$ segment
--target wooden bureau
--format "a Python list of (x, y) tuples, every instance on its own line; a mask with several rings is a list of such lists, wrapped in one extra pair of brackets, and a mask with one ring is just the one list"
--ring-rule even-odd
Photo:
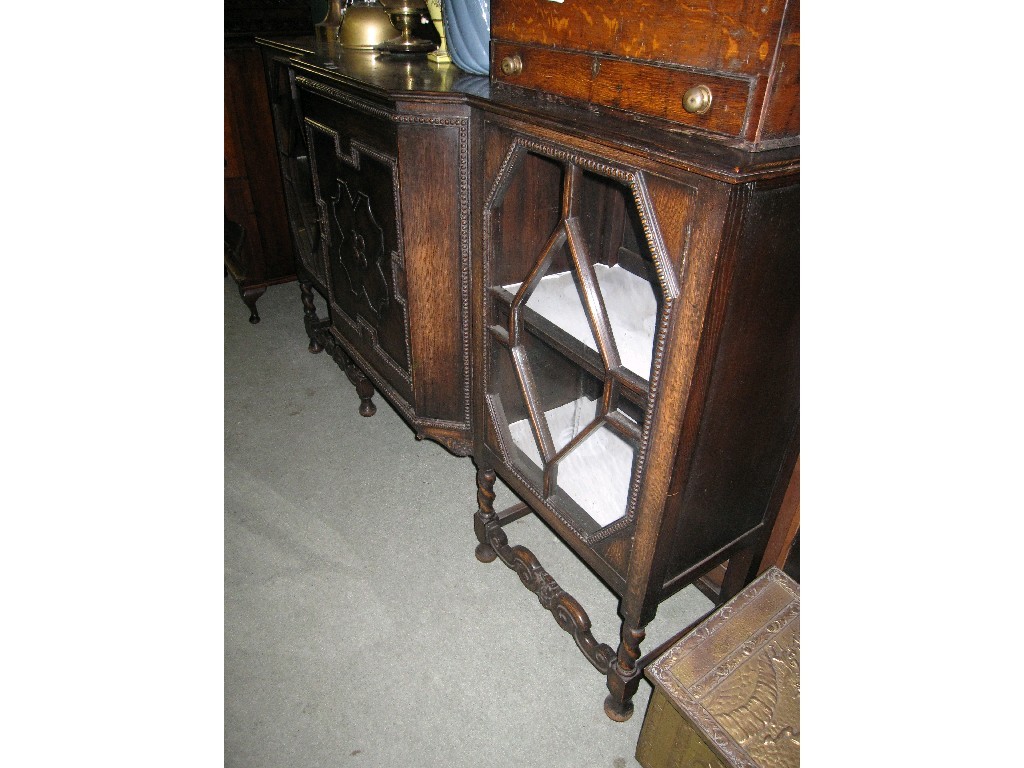
[(225, 4), (224, 73), (224, 124), (225, 158), (224, 164), (225, 270), (235, 281), (242, 299), (250, 312), (250, 322), (259, 323), (256, 302), (269, 286), (295, 279), (295, 263), (275, 149), (275, 139), (266, 92), (261, 52), (254, 42), (255, 35), (289, 35), (310, 26), (310, 0), (227, 0)]

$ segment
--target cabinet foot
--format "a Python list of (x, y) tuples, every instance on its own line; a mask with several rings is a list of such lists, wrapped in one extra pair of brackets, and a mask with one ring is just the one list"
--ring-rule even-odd
[(249, 323), (256, 324), (260, 322), (260, 318), (256, 306), (256, 301), (266, 292), (266, 286), (254, 288), (245, 288), (239, 287), (239, 291), (242, 299), (250, 311)]
[[(361, 416), (368, 418), (373, 416), (377, 410), (372, 400), (374, 393), (373, 385), (361, 370), (347, 356), (343, 357), (347, 361), (343, 366), (344, 370), (349, 381), (353, 384), (360, 399), (360, 403), (358, 411)], [(335, 349), (341, 349), (336, 345)]]
[[(360, 415), (364, 417), (372, 417), (376, 412), (376, 408), (371, 399), (373, 392), (372, 386), (367, 382), (370, 390), (369, 394), (364, 396), (360, 391), (361, 402), (359, 408)], [(359, 386), (357, 386), (357, 391), (359, 390)]]
[(490, 563), (497, 559), (497, 554), (491, 545), (485, 543), (481, 543), (477, 545), (474, 552), (477, 560), (483, 563)]
[(634, 709), (632, 699), (638, 688), (642, 672), (640, 662), (640, 645), (645, 637), (644, 629), (630, 627), (624, 622), (621, 629), (621, 640), (615, 660), (609, 667), (607, 673), (607, 685), (609, 693), (604, 702), (604, 711), (609, 718), (618, 722), (624, 722), (632, 716)]
[(375, 393), (372, 383), (345, 352), (341, 346), (329, 332), (329, 321), (320, 319), (316, 312), (312, 284), (300, 280), (300, 287), (304, 316), (304, 325), (310, 341), (308, 349), (310, 353), (317, 354), (326, 349), (354, 386), (360, 399), (359, 412), (362, 417), (372, 417), (377, 409), (371, 399)]
[(359, 412), (362, 417), (372, 417), (376, 412), (376, 408), (372, 401), (372, 397), (375, 392), (371, 382), (348, 356), (342, 348), (326, 330), (326, 323), (317, 331), (316, 337), (343, 371), (348, 379), (353, 384), (360, 399)]
[(629, 720), (633, 714), (634, 710), (634, 706), (631, 701), (624, 703), (618, 702), (610, 695), (604, 700), (604, 710), (606, 715), (611, 719), (617, 722), (625, 722)]

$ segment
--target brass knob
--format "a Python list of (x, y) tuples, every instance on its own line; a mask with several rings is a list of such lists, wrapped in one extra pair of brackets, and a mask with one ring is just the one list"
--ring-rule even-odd
[(521, 57), (517, 54), (504, 57), (501, 63), (501, 71), (507, 76), (517, 75), (522, 72), (523, 64)]
[(710, 89), (704, 85), (697, 85), (688, 89), (683, 95), (682, 100), (682, 104), (685, 111), (692, 114), (705, 114), (710, 109), (712, 101), (712, 94)]

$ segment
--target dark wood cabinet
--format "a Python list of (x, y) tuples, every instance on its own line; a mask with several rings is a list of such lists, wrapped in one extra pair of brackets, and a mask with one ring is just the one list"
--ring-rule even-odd
[[(265, 45), (278, 141), (299, 257), (299, 273), (312, 352), (326, 348), (358, 388), (363, 416), (374, 414), (373, 389), (382, 393), (421, 437), (434, 439), (459, 456), (471, 452), (469, 325), (469, 107), (461, 95), (424, 97), (407, 83), (425, 63), (387, 62), (374, 53), (353, 52), (329, 69), (307, 57), (294, 58), (288, 45)], [(443, 89), (458, 70), (427, 70), (428, 81)], [(326, 306), (326, 318), (320, 318), (316, 304), (317, 296)]]
[(255, 34), (290, 34), (311, 29), (310, 2), (276, 1), (241, 2), (233, 0), (225, 4), (224, 79), (224, 132), (225, 154), (224, 188), (225, 208), (225, 268), (238, 285), (241, 297), (250, 310), (250, 322), (260, 322), (256, 302), (269, 285), (295, 280), (294, 254), (286, 212), (261, 52), (255, 43)]
[(274, 142), (259, 50), (244, 40), (225, 40), (225, 266), (237, 284), (243, 300), (250, 310), (250, 322), (260, 322), (255, 303), (270, 285), (295, 279), (294, 258), (281, 189), (281, 177), (275, 161)]
[[(607, 714), (626, 720), (644, 666), (659, 650), (640, 651), (647, 627), (663, 600), (713, 571), (725, 568), (713, 594), (722, 602), (757, 575), (799, 454), (799, 146), (794, 137), (754, 146), (765, 133), (748, 121), (727, 140), (715, 128), (678, 130), (585, 107), (552, 94), (439, 68), (427, 62), (352, 53), (319, 54), (308, 43), (263, 42), (288, 198), (311, 352), (327, 348), (358, 387), (363, 415), (371, 415), (373, 387), (387, 397), (419, 435), (437, 440), (459, 455), (471, 455), (477, 468), (476, 555), (484, 563), (499, 559), (515, 571), (608, 682)], [(585, 608), (563, 590), (527, 548), (510, 545), (503, 526), (527, 514), (539, 515), (620, 599), (621, 636), (609, 644), (593, 636)], [(494, 484), (499, 477), (521, 500), (508, 510), (494, 509)]]
[[(726, 599), (755, 576), (798, 452), (799, 190), (796, 151), (759, 153), (715, 152), (687, 137), (653, 151), (619, 140), (607, 122), (579, 115), (569, 122), (564, 114), (512, 97), (482, 105), (474, 179), (476, 199), (474, 261), (476, 450), (480, 505), (476, 520), (481, 561), (499, 557), (519, 574), (609, 681), (607, 713), (625, 720), (645, 661), (639, 649), (660, 602), (722, 563), (729, 564), (718, 598)], [(500, 526), (522, 512), (521, 506), (499, 513), (491, 505), (495, 477), (499, 477), (619, 595), (622, 631), (617, 650), (591, 636), (585, 610), (561, 590), (528, 550), (510, 546)]]

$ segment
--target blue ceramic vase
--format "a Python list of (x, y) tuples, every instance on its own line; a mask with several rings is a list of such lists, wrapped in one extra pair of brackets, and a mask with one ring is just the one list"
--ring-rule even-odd
[(455, 64), (461, 69), (477, 75), (489, 75), (490, 4), (490, 0), (442, 0), (443, 21), (449, 52)]

